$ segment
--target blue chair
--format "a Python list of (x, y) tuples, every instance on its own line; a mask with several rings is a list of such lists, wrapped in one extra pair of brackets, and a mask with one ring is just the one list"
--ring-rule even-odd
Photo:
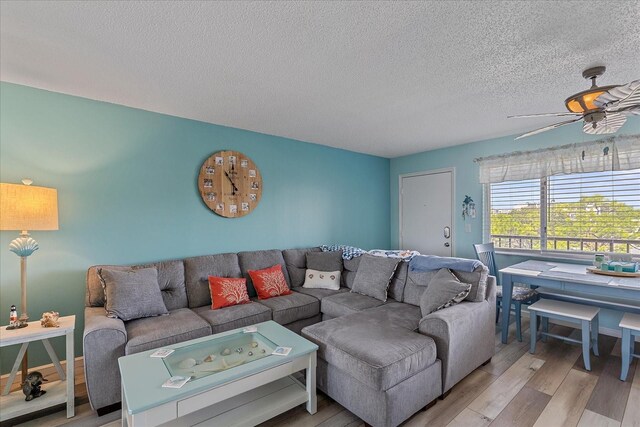
[[(516, 328), (516, 333), (518, 341), (522, 342), (521, 321), (521, 308), (523, 303), (532, 303), (538, 300), (538, 293), (533, 289), (527, 287), (517, 286), (513, 286), (512, 295), (512, 310), (515, 314)], [(476, 253), (477, 259), (489, 268), (489, 274), (495, 276), (499, 282), (495, 260), (495, 251), (493, 242), (484, 244), (473, 244)], [(496, 323), (498, 322), (502, 303), (502, 286), (498, 285), (497, 288), (496, 314)]]

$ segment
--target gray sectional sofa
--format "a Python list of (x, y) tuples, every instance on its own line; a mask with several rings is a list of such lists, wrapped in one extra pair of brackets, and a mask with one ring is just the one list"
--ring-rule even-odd
[[(406, 262), (400, 263), (393, 277), (386, 302), (349, 291), (357, 273), (360, 258), (345, 260), (341, 289), (335, 290), (303, 288), (307, 252), (319, 252), (319, 248), (257, 251), (203, 256), (136, 266), (107, 266), (122, 269), (154, 267), (158, 270), (158, 280), (168, 315), (124, 321), (107, 317), (104, 308), (104, 292), (98, 273), (100, 266), (90, 267), (87, 274), (83, 344), (85, 377), (90, 404), (98, 412), (120, 401), (120, 383), (117, 361), (118, 357), (269, 320), (273, 320), (318, 344), (318, 388), (373, 426), (395, 426), (438, 397), (492, 356), (494, 349), (495, 277), (488, 276), (486, 298), (479, 302), (464, 302), (422, 317), (419, 302), (429, 274), (410, 272)], [(246, 278), (252, 303), (211, 310), (208, 275)], [(258, 301), (248, 271), (270, 267), (276, 264), (281, 265), (292, 294)]]

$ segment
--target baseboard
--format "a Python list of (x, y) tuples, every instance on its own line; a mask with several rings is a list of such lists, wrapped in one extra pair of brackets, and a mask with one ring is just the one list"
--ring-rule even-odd
[[(621, 330), (599, 326), (599, 334), (600, 334), (617, 338), (621, 338)], [(576, 324), (574, 323), (556, 319), (549, 319), (549, 323), (569, 327), (576, 328)], [(523, 309), (521, 314), (523, 318), (530, 318), (528, 310), (523, 305)], [(635, 341), (640, 343), (640, 336), (635, 336)]]

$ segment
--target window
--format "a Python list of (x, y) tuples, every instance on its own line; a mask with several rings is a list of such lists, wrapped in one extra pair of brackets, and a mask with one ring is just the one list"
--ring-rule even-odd
[(574, 252), (610, 252), (640, 254), (640, 169), (624, 171), (594, 172), (551, 176), (540, 179), (512, 181), (490, 184), (490, 238), (497, 248)]
[(480, 183), (484, 184), (485, 193), (484, 208), (484, 241), (493, 241), (497, 249), (518, 251), (523, 250), (560, 253), (616, 252), (640, 256), (640, 135), (623, 135), (590, 142), (527, 152), (520, 152), (477, 159), (480, 166)]

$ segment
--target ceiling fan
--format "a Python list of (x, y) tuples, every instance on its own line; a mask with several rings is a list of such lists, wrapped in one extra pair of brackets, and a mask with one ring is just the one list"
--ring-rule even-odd
[(582, 73), (583, 77), (592, 81), (592, 86), (588, 89), (570, 96), (564, 101), (568, 112), (535, 114), (508, 116), (508, 118), (521, 118), (555, 116), (559, 117), (566, 116), (573, 116), (574, 118), (535, 130), (516, 137), (516, 140), (550, 130), (582, 120), (584, 121), (583, 132), (590, 134), (608, 134), (615, 133), (627, 120), (626, 115), (640, 115), (640, 80), (636, 80), (624, 85), (596, 86), (596, 78), (605, 73), (606, 67), (600, 66), (587, 69)]

